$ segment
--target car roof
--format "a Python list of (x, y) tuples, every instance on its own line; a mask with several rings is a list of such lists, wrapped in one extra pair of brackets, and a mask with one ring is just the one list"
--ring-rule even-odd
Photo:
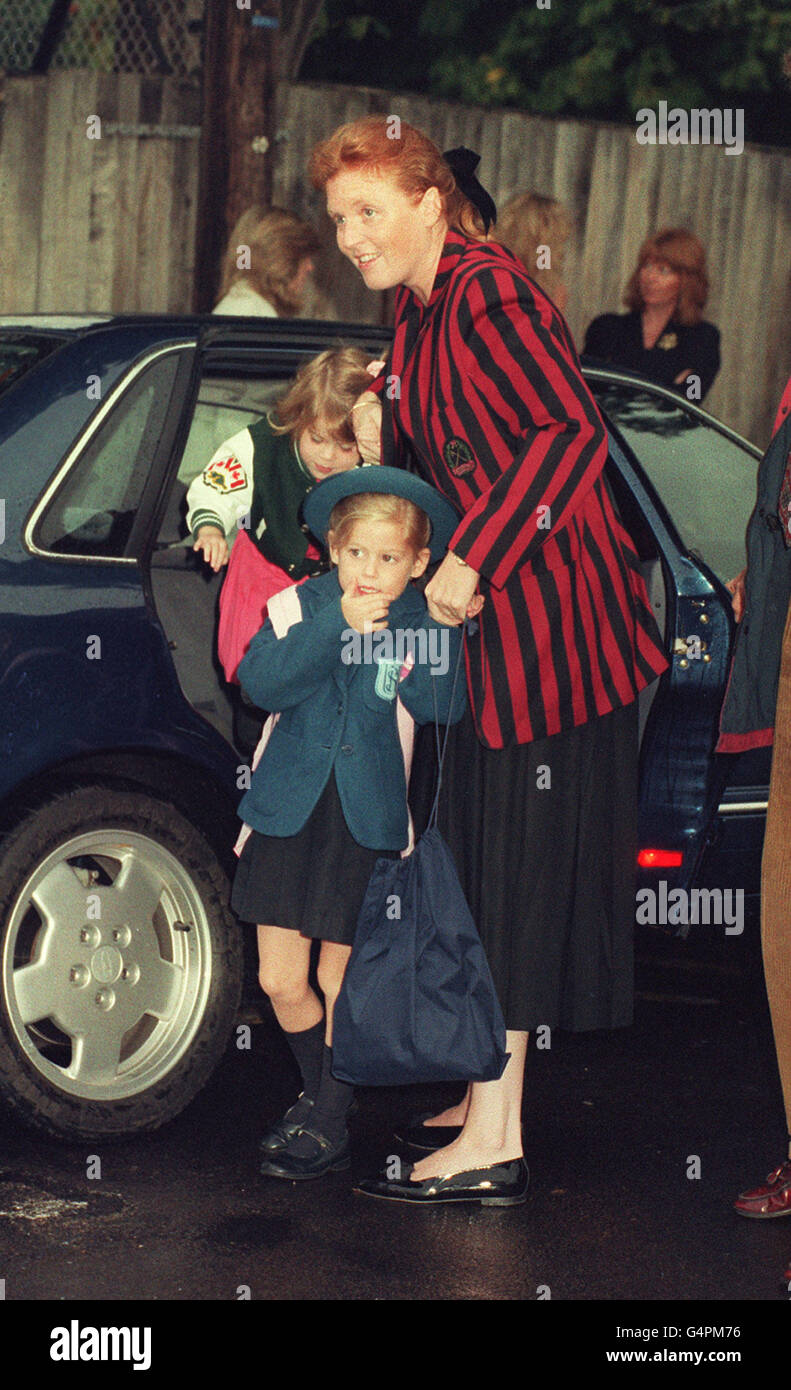
[[(359, 322), (294, 318), (248, 317), (212, 314), (81, 314), (30, 313), (0, 316), (0, 328), (55, 336), (66, 340), (110, 332), (123, 334), (125, 330), (134, 330), (138, 343), (142, 334), (152, 345), (185, 336), (201, 337), (204, 346), (254, 345), (264, 340), (271, 346), (295, 347), (298, 342), (328, 343), (352, 340), (369, 344), (389, 340), (393, 334), (390, 326)], [(675, 403), (679, 402), (678, 393), (646, 378), (633, 370), (584, 356), (581, 363), (587, 377), (642, 387)], [(742, 444), (758, 458), (762, 450), (695, 402), (684, 401), (685, 407), (716, 426), (736, 442)]]
[(60, 314), (32, 313), (0, 316), (0, 329), (25, 330), (62, 333), (66, 336), (81, 336), (111, 328), (115, 330), (149, 328), (153, 337), (216, 329), (220, 335), (247, 338), (252, 335), (286, 339), (303, 336), (344, 336), (351, 333), (356, 336), (391, 337), (391, 328), (368, 323), (294, 318), (245, 317), (232, 315), (198, 314)]
[(88, 327), (97, 323), (107, 323), (113, 315), (65, 314), (16, 314), (14, 315), (0, 315), (0, 328), (10, 328), (19, 329), (30, 328), (40, 330), (74, 330)]

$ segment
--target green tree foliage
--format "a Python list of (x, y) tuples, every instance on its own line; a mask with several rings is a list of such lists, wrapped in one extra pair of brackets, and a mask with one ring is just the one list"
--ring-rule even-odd
[(385, 0), (326, 0), (300, 76), (405, 90), (486, 106), (513, 106), (529, 112), (634, 122), (636, 110), (665, 100), (672, 106), (743, 106), (748, 141), (787, 144), (791, 130), (791, 86), (782, 71), (783, 52), (791, 48), (791, 0), (572, 0)]

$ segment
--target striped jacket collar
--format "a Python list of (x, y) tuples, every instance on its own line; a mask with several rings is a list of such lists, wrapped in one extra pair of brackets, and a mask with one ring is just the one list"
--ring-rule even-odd
[(447, 290), (452, 276), (465, 252), (479, 243), (453, 230), (449, 230), (446, 236), (429, 299), (425, 306), (414, 292), (402, 284), (396, 294), (397, 314), (406, 312), (411, 321), (420, 320), (425, 312), (432, 310), (442, 301)]
[(458, 265), (460, 259), (469, 248), (478, 243), (451, 229), (447, 234), (433, 284), (427, 307), (432, 308), (444, 296), (452, 276)]

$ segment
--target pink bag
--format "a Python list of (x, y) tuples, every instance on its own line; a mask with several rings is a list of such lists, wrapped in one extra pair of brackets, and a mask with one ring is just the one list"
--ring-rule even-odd
[[(300, 603), (296, 590), (298, 586), (294, 585), (282, 592), (276, 603), (272, 607), (270, 620), (278, 639), (284, 636), (294, 623), (301, 621), (302, 615)], [(251, 770), (255, 771), (273, 730), (279, 718), (279, 711), (269, 715), (264, 724), (260, 738), (252, 759)], [(234, 845), (234, 853), (239, 857), (252, 828), (244, 822)]]
[(238, 684), (237, 669), (252, 640), (263, 624), (269, 599), (275, 594), (292, 585), (294, 581), (285, 570), (266, 559), (251, 540), (246, 530), (240, 528), (232, 548), (226, 576), (221, 592), (219, 603), (220, 614), (217, 644), (219, 658), (228, 681)]

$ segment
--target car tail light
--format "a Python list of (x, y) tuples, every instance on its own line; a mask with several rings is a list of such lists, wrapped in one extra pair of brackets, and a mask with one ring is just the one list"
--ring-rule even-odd
[(647, 848), (639, 850), (637, 862), (640, 868), (660, 868), (681, 867), (683, 860), (683, 852)]

